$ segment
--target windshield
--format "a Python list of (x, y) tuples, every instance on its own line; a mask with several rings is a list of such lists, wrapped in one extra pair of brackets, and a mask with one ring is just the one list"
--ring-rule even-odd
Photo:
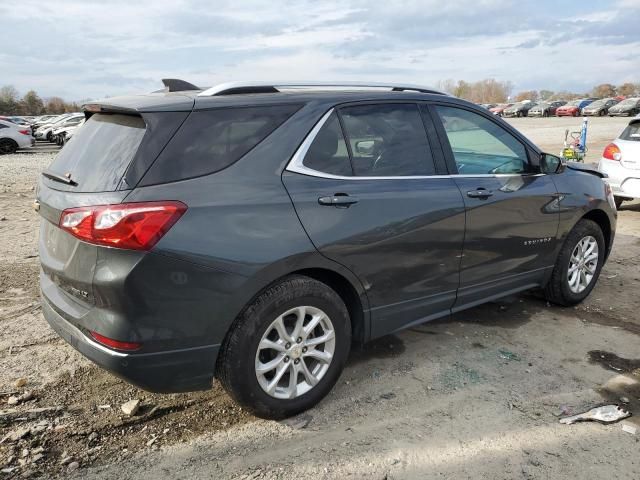
[(640, 142), (640, 121), (636, 121), (629, 124), (622, 133), (619, 138), (622, 140), (632, 141), (636, 141)]
[(625, 107), (634, 106), (638, 101), (638, 99), (636, 98), (632, 98), (624, 100), (617, 105), (621, 107)]

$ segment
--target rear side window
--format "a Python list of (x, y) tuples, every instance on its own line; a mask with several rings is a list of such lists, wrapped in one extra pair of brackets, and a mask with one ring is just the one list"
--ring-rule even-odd
[(333, 175), (344, 176), (352, 176), (352, 171), (349, 156), (345, 140), (336, 112), (334, 111), (327, 120), (318, 133), (306, 154), (302, 164), (311, 169)]
[[(138, 149), (146, 130), (145, 123), (140, 116), (116, 114), (106, 114), (98, 113), (91, 116), (62, 150), (50, 166), (49, 170), (60, 175), (72, 174), (70, 178), (78, 184), (72, 191), (85, 192), (112, 191), (116, 189), (120, 180)], [(52, 188), (61, 186), (51, 183)]]
[(635, 141), (640, 141), (640, 122), (635, 122), (628, 125), (622, 133), (619, 138), (622, 140)]
[(143, 180), (143, 185), (171, 182), (210, 174), (226, 168), (241, 158), (262, 141), (299, 109), (299, 105), (280, 105), (252, 107), (228, 108), (192, 112), (155, 162)]
[(353, 169), (356, 176), (413, 176), (434, 175), (435, 167), (424, 126), (417, 105), (413, 104), (378, 104), (342, 108), (340, 112), (352, 154)]

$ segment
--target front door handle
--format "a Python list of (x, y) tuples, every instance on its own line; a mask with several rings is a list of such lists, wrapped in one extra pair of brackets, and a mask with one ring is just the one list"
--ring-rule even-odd
[(485, 199), (493, 195), (493, 191), (487, 190), (483, 188), (478, 188), (478, 189), (470, 191), (467, 192), (467, 196), (471, 198), (476, 198)]
[(318, 198), (318, 202), (320, 205), (346, 208), (353, 204), (358, 202), (358, 198), (342, 193), (337, 193), (331, 196), (325, 196)]

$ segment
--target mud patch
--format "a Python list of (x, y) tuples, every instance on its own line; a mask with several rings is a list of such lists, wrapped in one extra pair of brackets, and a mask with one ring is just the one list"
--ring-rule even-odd
[(23, 301), (24, 298), (37, 298), (39, 295), (39, 284), (38, 280), (39, 272), (39, 265), (35, 263), (4, 263), (0, 272), (0, 305), (6, 305)]
[(355, 347), (353, 349), (348, 362), (351, 365), (362, 363), (375, 358), (381, 359), (395, 357), (403, 353), (406, 349), (403, 341), (398, 337), (394, 335), (389, 335), (376, 339), (361, 346)]
[[(213, 432), (246, 422), (254, 417), (240, 407), (217, 385), (211, 390), (195, 393), (164, 395), (147, 393), (125, 383), (107, 372), (92, 366), (78, 370), (74, 375), (65, 374), (55, 383), (36, 393), (37, 402), (30, 402), (20, 408), (51, 407), (61, 406), (67, 413), (63, 416), (45, 421), (43, 430), (34, 432), (32, 423), (20, 422), (0, 428), (0, 438), (20, 427), (32, 427), (32, 433), (15, 443), (0, 444), (0, 465), (15, 464), (24, 449), (31, 450), (42, 447), (46, 456), (32, 467), (33, 473), (48, 476), (65, 472), (67, 467), (59, 462), (70, 456), (82, 466), (99, 465), (121, 460), (136, 452), (146, 449), (157, 449), (160, 445), (184, 442), (204, 433)], [(130, 399), (141, 400), (141, 408), (135, 416), (127, 417), (119, 407)]]
[(619, 373), (634, 373), (640, 376), (640, 359), (627, 359), (610, 352), (599, 350), (588, 351), (588, 355), (590, 363), (595, 363), (600, 365), (609, 370)]
[(588, 315), (586, 319), (587, 322), (593, 323), (604, 326), (609, 326), (622, 329), (634, 334), (640, 335), (640, 324), (635, 323), (623, 320), (607, 315), (601, 311), (589, 309), (583, 309)]

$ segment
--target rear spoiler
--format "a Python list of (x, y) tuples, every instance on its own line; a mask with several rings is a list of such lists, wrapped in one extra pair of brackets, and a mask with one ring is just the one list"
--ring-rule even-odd
[(601, 178), (607, 178), (608, 176), (607, 174), (599, 171), (595, 168), (580, 162), (568, 161), (570, 162), (566, 162), (566, 167), (578, 171), (583, 171), (597, 176)]

